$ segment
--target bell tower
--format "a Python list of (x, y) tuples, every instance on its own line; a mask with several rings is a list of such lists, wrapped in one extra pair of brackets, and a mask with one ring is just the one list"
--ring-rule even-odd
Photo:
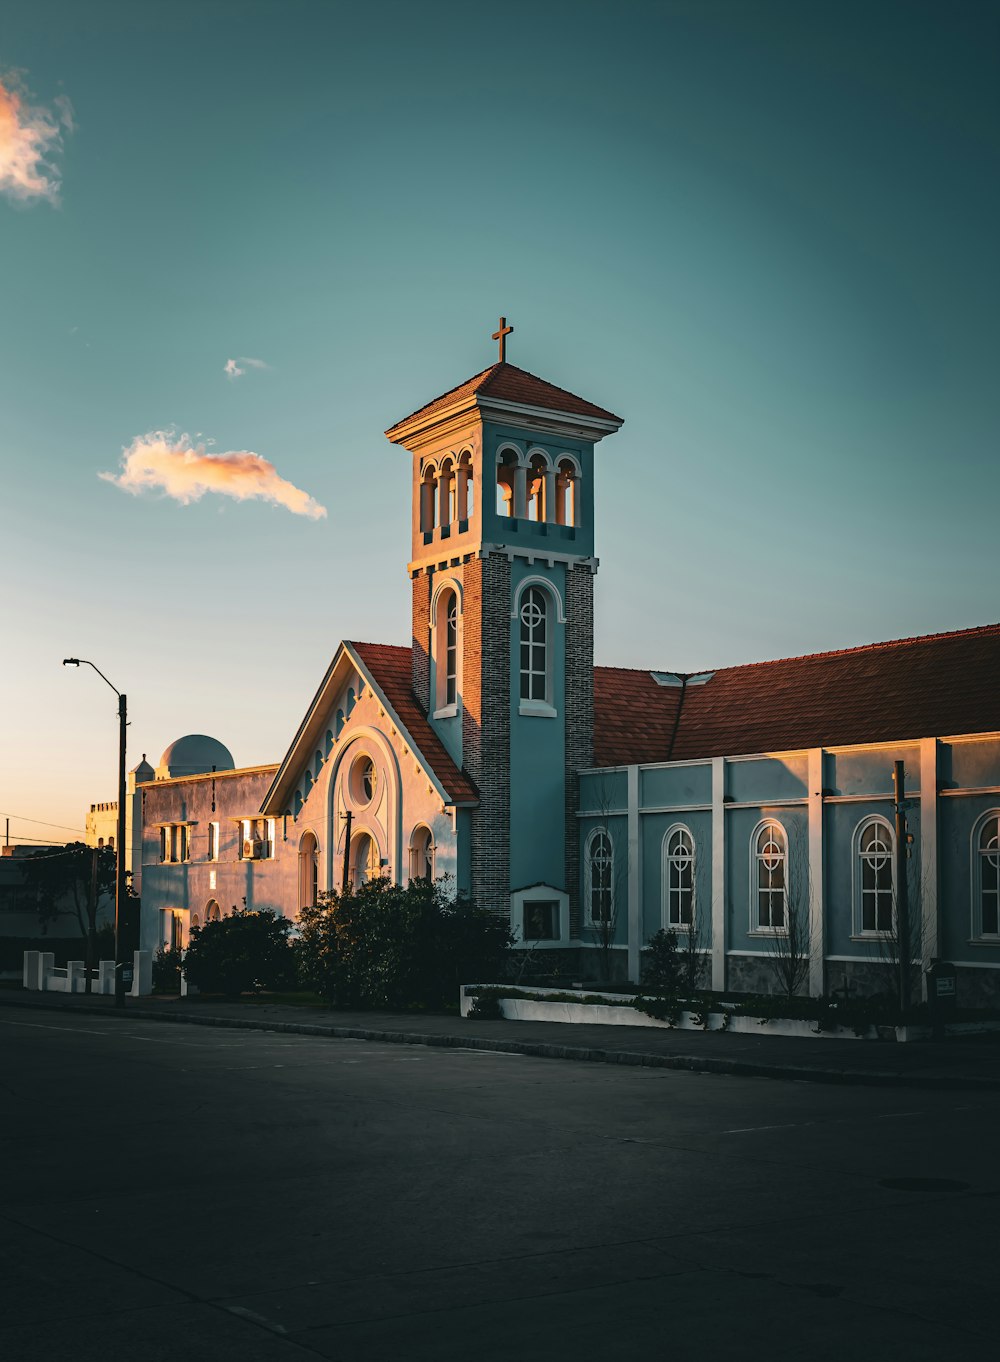
[(388, 429), (387, 438), (412, 454), (412, 541), (409, 568), (413, 591), (413, 691), (445, 748), (474, 781), (481, 795), (478, 807), (458, 813), (465, 823), (466, 879), (479, 905), (510, 915), (518, 938), (564, 940), (577, 933), (578, 838), (576, 824), (576, 772), (593, 760), (594, 446), (621, 427), (621, 418), (506, 361), (506, 340), (513, 330), (500, 318), (497, 362)]

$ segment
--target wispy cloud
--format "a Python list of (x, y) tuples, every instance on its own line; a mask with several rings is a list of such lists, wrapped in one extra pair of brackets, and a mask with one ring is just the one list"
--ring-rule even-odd
[(72, 132), (74, 128), (72, 108), (67, 96), (57, 96), (54, 111), (30, 103), (23, 82), (17, 73), (0, 76), (0, 191), (15, 199), (26, 202), (45, 199), (54, 204), (58, 202), (61, 172), (51, 159), (62, 151), (62, 129)]
[(227, 359), (224, 368), (224, 372), (231, 380), (243, 376), (248, 368), (260, 370), (265, 370), (269, 368), (268, 364), (262, 360), (251, 357), (242, 356), (240, 357)]
[(326, 509), (305, 492), (279, 476), (273, 464), (257, 453), (245, 451), (208, 453), (204, 444), (195, 444), (188, 435), (169, 430), (152, 432), (137, 437), (123, 450), (121, 472), (102, 472), (98, 476), (135, 495), (147, 490), (158, 489), (184, 505), (197, 501), (208, 491), (239, 500), (260, 499), (285, 508), (295, 514), (317, 519), (327, 516)]

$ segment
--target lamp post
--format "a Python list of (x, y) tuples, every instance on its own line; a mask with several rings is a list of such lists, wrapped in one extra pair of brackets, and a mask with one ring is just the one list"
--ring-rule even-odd
[(125, 992), (124, 981), (124, 920), (126, 900), (125, 859), (126, 820), (125, 815), (126, 785), (126, 737), (127, 715), (126, 695), (118, 691), (96, 665), (84, 659), (68, 658), (63, 660), (63, 665), (81, 666), (86, 665), (92, 668), (118, 696), (119, 734), (119, 764), (116, 869), (115, 922), (115, 971), (114, 1004), (116, 1009), (124, 1007)]

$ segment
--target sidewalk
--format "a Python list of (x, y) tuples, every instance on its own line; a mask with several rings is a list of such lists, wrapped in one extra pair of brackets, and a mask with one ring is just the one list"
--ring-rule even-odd
[(809, 1081), (963, 1090), (1000, 1091), (1000, 1035), (952, 1037), (940, 1042), (894, 1043), (756, 1036), (562, 1023), (464, 1020), (456, 1016), (377, 1012), (342, 1012), (257, 1002), (234, 1003), (154, 997), (126, 1000), (125, 1010), (116, 1013), (112, 998), (0, 990), (0, 1008), (106, 1016), (117, 1021), (143, 1020), (361, 1039), (383, 1042), (489, 1050), (568, 1060), (640, 1065), (718, 1074), (731, 1074)]

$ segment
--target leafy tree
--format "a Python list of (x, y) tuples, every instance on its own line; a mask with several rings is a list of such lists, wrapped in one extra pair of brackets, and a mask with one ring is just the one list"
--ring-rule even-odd
[(288, 939), (293, 924), (278, 911), (270, 908), (250, 910), (234, 908), (230, 915), (193, 929), (184, 959), (184, 972), (189, 982), (208, 992), (221, 992), (231, 997), (258, 988), (272, 989), (293, 986), (295, 978), (295, 956)]
[(24, 859), (22, 870), (26, 889), (34, 899), (43, 935), (60, 917), (73, 916), (85, 943), (87, 967), (86, 990), (91, 992), (91, 971), (97, 958), (98, 933), (97, 920), (99, 904), (104, 895), (115, 896), (116, 854), (111, 847), (92, 848), (75, 841), (59, 851), (41, 851)]
[(322, 894), (316, 906), (302, 909), (299, 917), (301, 940), (299, 944), (302, 981), (339, 1007), (454, 1009), (460, 984), (503, 976), (514, 940), (505, 921), (460, 897), (448, 897), (443, 884), (414, 879), (404, 886), (391, 883), (388, 879), (374, 879), (345, 894)]

